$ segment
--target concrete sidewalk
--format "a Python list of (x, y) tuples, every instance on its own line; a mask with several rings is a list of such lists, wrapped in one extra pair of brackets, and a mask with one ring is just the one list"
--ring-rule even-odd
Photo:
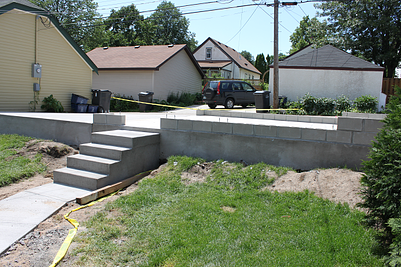
[(0, 254), (4, 253), (10, 246), (35, 228), (40, 223), (55, 213), (68, 202), (74, 200), (78, 197), (81, 197), (91, 191), (58, 184), (50, 183), (18, 193), (10, 197), (0, 201), (0, 230), (1, 234), (0, 243)]

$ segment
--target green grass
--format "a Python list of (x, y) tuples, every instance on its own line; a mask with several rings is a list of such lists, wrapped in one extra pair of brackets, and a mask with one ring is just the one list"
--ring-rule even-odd
[(24, 144), (33, 138), (23, 136), (13, 135), (0, 135), (0, 187), (2, 187), (10, 184), (25, 178), (30, 177), (36, 173), (34, 172), (40, 172), (44, 171), (46, 167), (41, 161), (42, 155), (38, 154), (32, 159), (22, 156), (17, 153), (19, 148), (20, 149), (26, 145)]
[[(282, 266), (382, 266), (382, 262), (371, 253), (375, 245), (374, 232), (362, 226), (363, 213), (351, 209), (346, 205), (337, 204), (322, 199), (307, 191), (298, 193), (275, 193), (262, 189), (272, 180), (264, 174), (273, 167), (261, 163), (245, 167), (238, 164), (224, 163), (217, 161), (210, 176), (205, 183), (193, 183), (186, 186), (181, 180), (180, 173), (188, 169), (204, 160), (184, 157), (171, 157), (168, 161), (168, 166), (155, 178), (142, 180), (134, 193), (121, 197), (84, 224), (89, 229), (78, 236), (79, 246), (73, 253), (79, 256), (78, 266)], [(285, 172), (285, 168), (277, 171)]]

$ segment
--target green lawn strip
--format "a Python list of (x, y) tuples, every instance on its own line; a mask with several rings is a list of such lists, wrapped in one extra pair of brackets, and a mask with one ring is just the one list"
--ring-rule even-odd
[(17, 151), (25, 146), (25, 143), (33, 139), (29, 137), (14, 135), (0, 135), (0, 187), (5, 186), (25, 178), (33, 176), (36, 172), (40, 172), (44, 171), (46, 167), (41, 161), (42, 155), (38, 153), (33, 159), (19, 155), (18, 155)]
[[(299, 193), (274, 193), (261, 189), (258, 179), (266, 181), (266, 177), (262, 174), (258, 177), (251, 173), (247, 178), (234, 175), (231, 181), (223, 175), (216, 175), (217, 171), (209, 182), (184, 185), (176, 169), (183, 170), (190, 168), (178, 158), (170, 159), (168, 166), (160, 175), (153, 179), (146, 179), (140, 182), (138, 190), (131, 194), (120, 198), (106, 207), (105, 211), (99, 213), (84, 225), (90, 229), (79, 236), (80, 248), (74, 252), (81, 257), (78, 263), (83, 266), (88, 262), (97, 266), (103, 265), (122, 266), (382, 266), (381, 260), (372, 255), (371, 249), (375, 244), (373, 231), (367, 230), (360, 224), (364, 214), (351, 209), (346, 205), (340, 205), (317, 197), (307, 191)], [(260, 172), (261, 165), (252, 165), (240, 170), (247, 172)], [(235, 165), (231, 165), (230, 171), (241, 172)], [(225, 181), (219, 184), (217, 180), (223, 177)], [(242, 185), (249, 183), (248, 190)], [(200, 159), (191, 160), (196, 163)]]

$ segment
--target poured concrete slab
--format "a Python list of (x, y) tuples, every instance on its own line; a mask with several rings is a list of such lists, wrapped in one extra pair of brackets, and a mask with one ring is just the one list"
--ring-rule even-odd
[(71, 201), (88, 193), (90, 190), (81, 189), (63, 185), (51, 183), (21, 192), (0, 201), (0, 230), (1, 234), (0, 243), (0, 255), (14, 243), (34, 229), (37, 225), (59, 210), (65, 203)]

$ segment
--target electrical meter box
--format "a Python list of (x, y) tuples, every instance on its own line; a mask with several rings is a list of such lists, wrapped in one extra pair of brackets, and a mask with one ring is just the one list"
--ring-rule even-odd
[(42, 72), (42, 65), (33, 63), (32, 66), (32, 77), (37, 78), (41, 78)]
[(40, 84), (36, 83), (33, 83), (33, 91), (35, 92), (39, 92), (40, 90)]

